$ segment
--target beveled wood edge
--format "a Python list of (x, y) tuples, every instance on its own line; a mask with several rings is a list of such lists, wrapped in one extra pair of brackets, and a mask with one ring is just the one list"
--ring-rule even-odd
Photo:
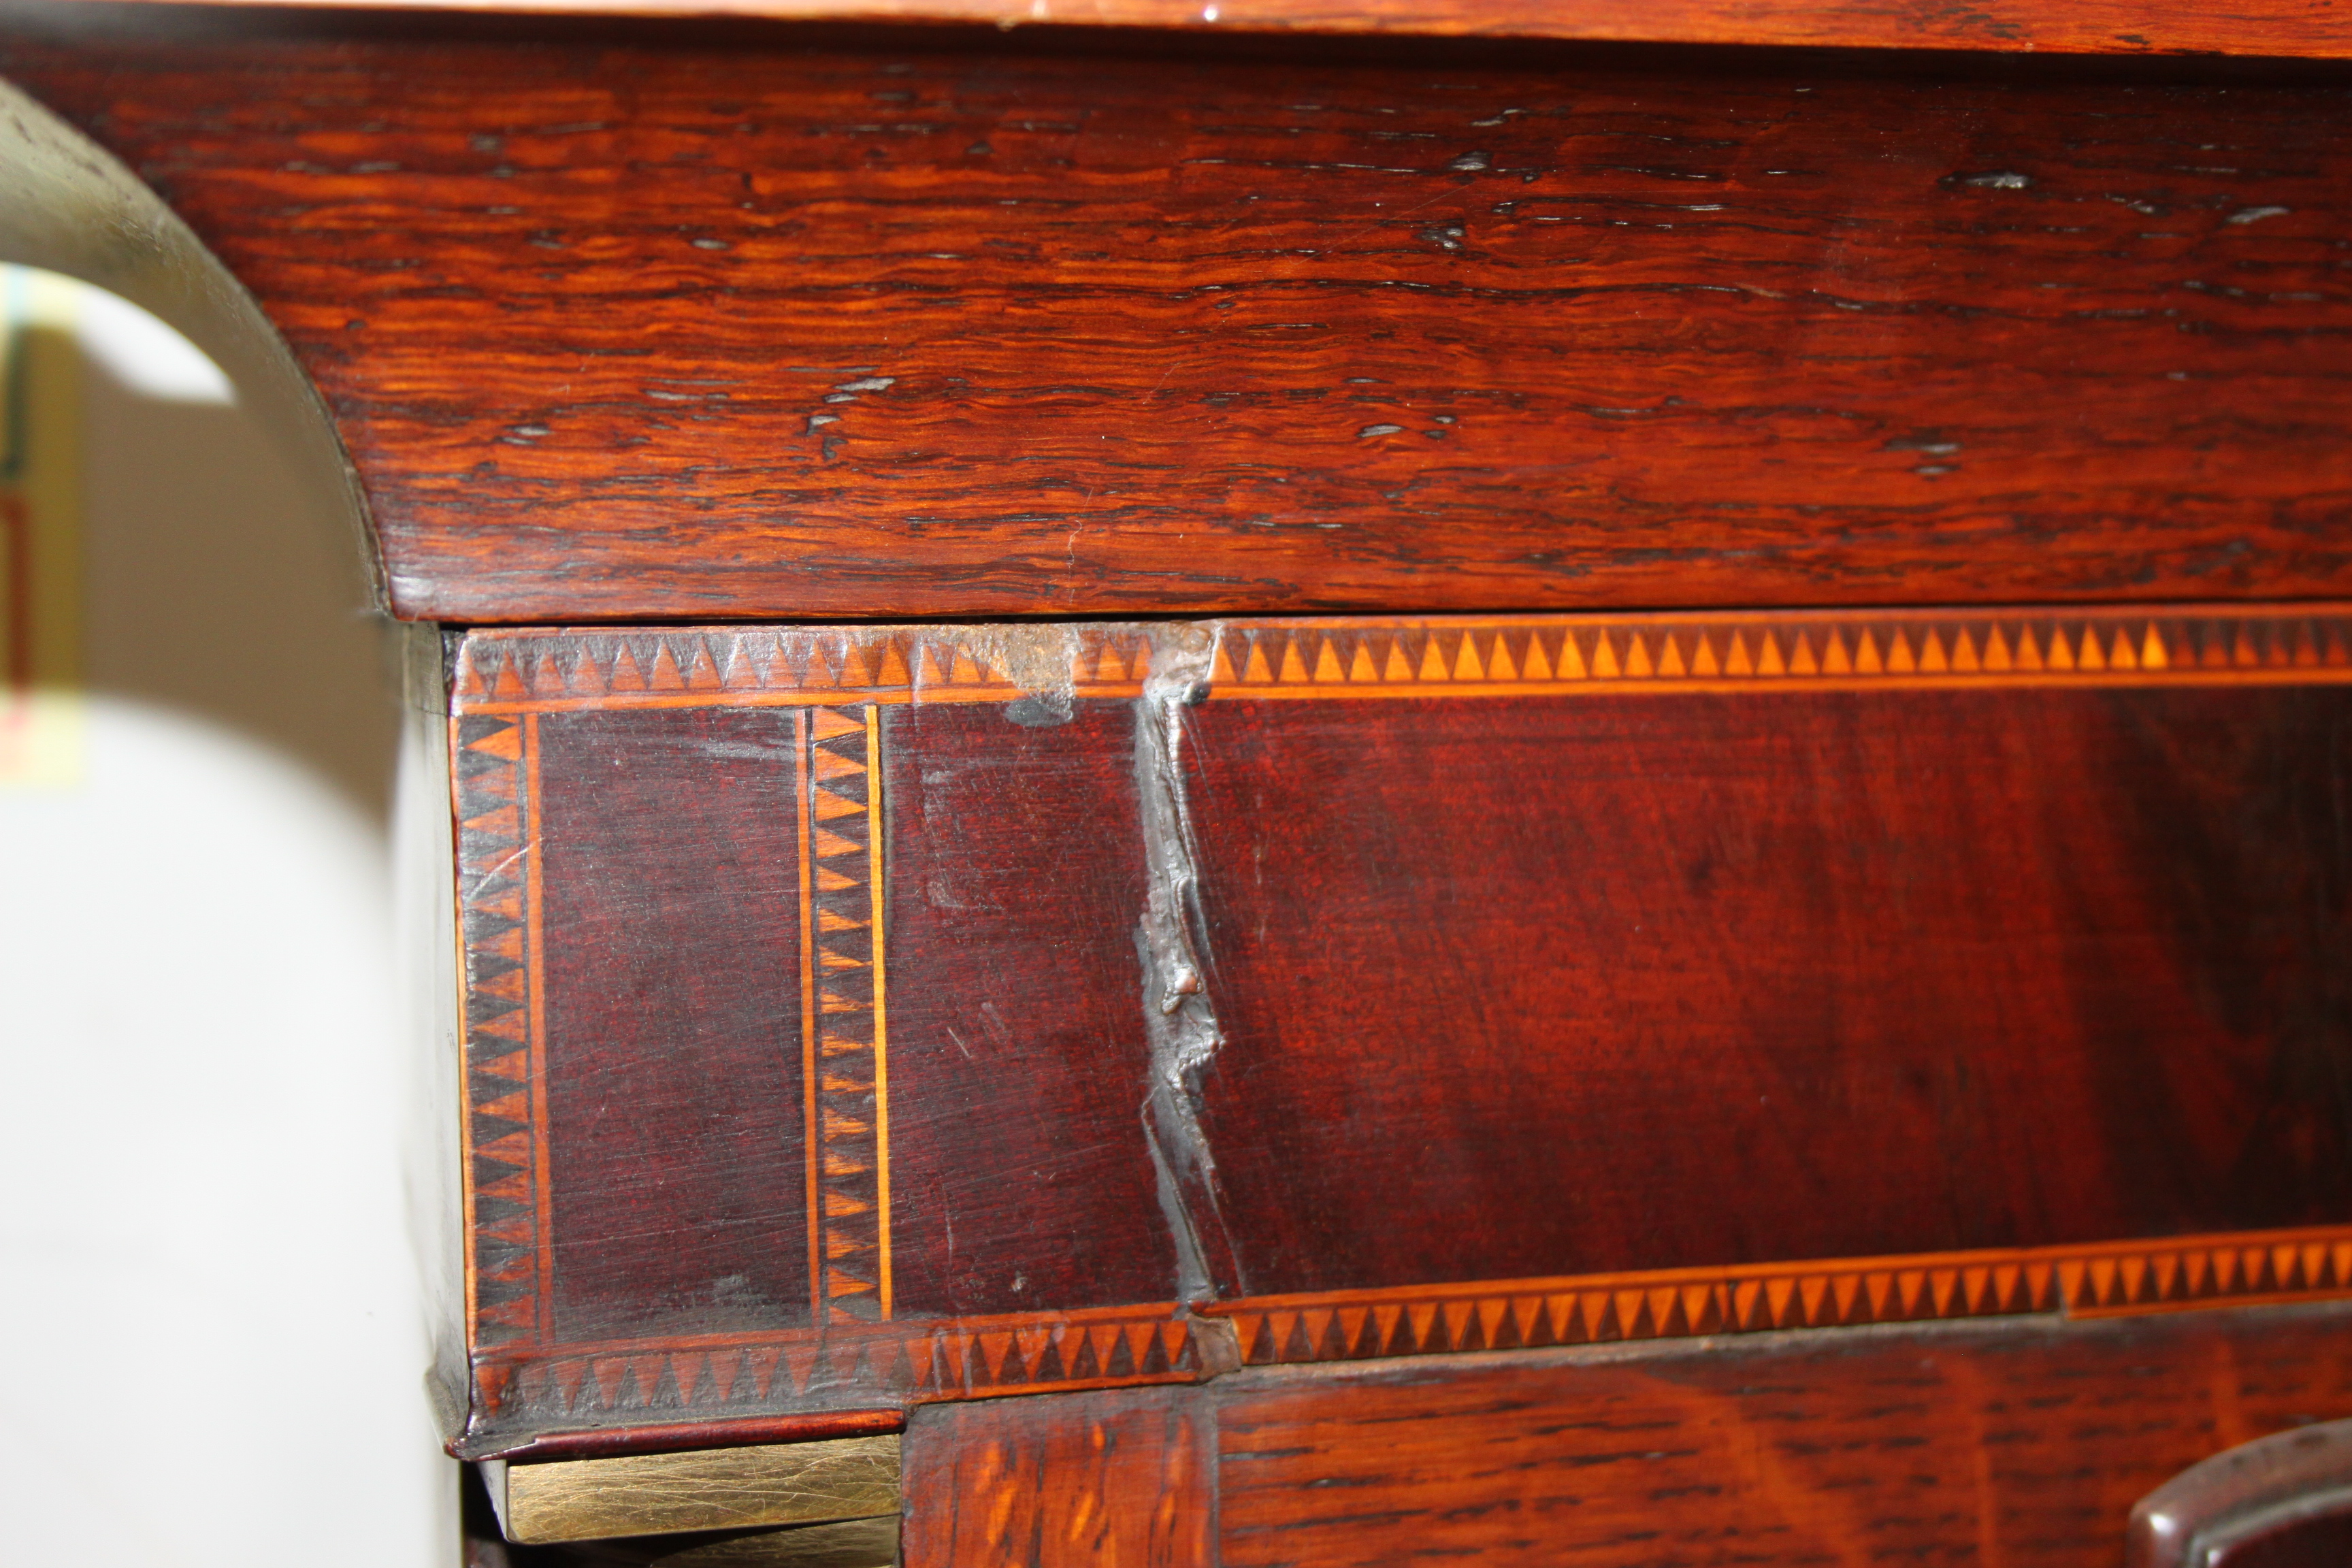
[(506, 1443), (473, 1444), (461, 1457), (479, 1462), (497, 1460), (529, 1463), (824, 1440), (846, 1436), (903, 1432), (907, 1413), (898, 1407), (814, 1412), (701, 1421), (680, 1421), (536, 1432)]
[[(690, 1413), (706, 1412), (711, 1445), (727, 1442), (729, 1404), (861, 1394), (866, 1409), (808, 1413), (811, 1420), (887, 1421), (876, 1401), (904, 1407), (975, 1398), (1203, 1381), (1239, 1367), (1398, 1359), (1420, 1355), (1580, 1347), (1697, 1337), (2028, 1317), (2078, 1319), (2352, 1300), (2352, 1224), (2148, 1239), (1488, 1281), (1097, 1309), (961, 1320), (908, 1320), (753, 1333), (497, 1347), (475, 1355), (476, 1401), (490, 1423), (596, 1421), (660, 1409), (665, 1447), (695, 1429)], [(485, 1433), (452, 1445), (461, 1458), (520, 1452), (533, 1438)], [(545, 1441), (568, 1446), (595, 1441), (598, 1426), (584, 1424)]]
[[(1721, 0), (1579, 0), (1549, 5), (1524, 0), (1385, 0), (1350, 5), (1324, 0), (323, 0), (326, 7), (464, 13), (677, 19), (735, 17), (784, 22), (961, 24), (1169, 29), (1199, 35), (1244, 33), (1508, 37), (1601, 41), (2144, 55), (2198, 54), (2323, 58), (2352, 57), (2352, 23), (2326, 6), (2288, 0), (2256, 0), (2219, 10), (2179, 0), (2125, 7), (2071, 0), (2036, 5), (2021, 0), (1993, 0), (1966, 7), (1812, 0), (1804, 4), (1726, 5)], [(319, 6), (322, 0), (231, 0), (239, 7)]]
[(2329, 1226), (2152, 1239), (1479, 1282), (1194, 1302), (1194, 1312), (1233, 1321), (1244, 1365), (1360, 1360), (1421, 1354), (2051, 1313), (2079, 1319), (2352, 1297), (2352, 1226)]
[(1045, 689), (1078, 699), (1134, 700), (1154, 669), (1159, 639), (1182, 628), (1211, 639), (1202, 700), (1760, 693), (1794, 690), (2338, 683), (2352, 681), (2352, 604), (2115, 607), (1306, 618), (1006, 626), (721, 626), (647, 629), (503, 628), (469, 632), (458, 643), (450, 689), (453, 714), (490, 716), (621, 708), (1008, 702)]
[(544, 1344), (520, 1341), (478, 1349), (473, 1358), (473, 1424), (449, 1443), (450, 1452), (467, 1459), (519, 1452), (551, 1426), (568, 1447), (591, 1442), (598, 1432), (649, 1424), (677, 1433), (698, 1416), (715, 1430), (748, 1421), (792, 1416), (794, 1401), (812, 1417), (875, 1420), (880, 1405), (898, 1409), (943, 1401), (1201, 1381), (1235, 1365), (1225, 1325), (1189, 1315), (1177, 1302), (1163, 1302), (986, 1317), (821, 1324), (773, 1331)]

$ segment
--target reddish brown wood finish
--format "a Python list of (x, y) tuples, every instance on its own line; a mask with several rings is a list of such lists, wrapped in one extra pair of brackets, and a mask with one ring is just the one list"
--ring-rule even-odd
[[(2341, 738), (2352, 730), (2352, 608), (2312, 610), (1595, 617), (1098, 626), (697, 629), (469, 634), (454, 676), (472, 1000), (476, 1401), (469, 1450), (608, 1427), (712, 1422), (1203, 1376), (1223, 1367), (1971, 1316), (2120, 1311), (2324, 1295), (2352, 1289), (2343, 964), (2347, 915)], [(1196, 902), (1190, 975), (1164, 965), (1152, 889)], [(1168, 1055), (1180, 1013), (1202, 1054)]]
[(1322, 703), (1211, 700), (1190, 718), (1204, 921), (1224, 1043), (1201, 1089), (1244, 1293), (2055, 1243), (2335, 1219), (2352, 1184), (2352, 1109), (2331, 1088), (2352, 1063), (2338, 955), (2352, 951), (2346, 867), (2313, 856), (2352, 796), (2321, 735), (2352, 733), (2352, 692), (1934, 692)]
[[(2175, 0), (2152, 5), (2095, 0), (2032, 5), (2000, 0), (1958, 10), (1916, 0), (1737, 4), (1720, 0), (1594, 0), (1551, 5), (1534, 0), (1388, 0), (1349, 5), (1331, 0), (1224, 0), (1212, 6), (1188, 0), (390, 0), (396, 6), (446, 10), (499, 9), (662, 16), (716, 13), (778, 18), (992, 23), (1003, 27), (1044, 22), (1231, 31), (1505, 36), (1679, 42), (2113, 53), (2171, 52), (2339, 58), (2352, 53), (2352, 29), (2336, 8), (2306, 0), (2265, 0), (2219, 10)], [(317, 0), (239, 0), (245, 4), (315, 4)]]
[(523, 1463), (687, 1451), (719, 1447), (818, 1441), (900, 1432), (906, 1423), (903, 1410), (883, 1410), (827, 1412), (726, 1422), (675, 1422), (645, 1426), (541, 1434), (486, 1457)]
[[(2036, 1568), (2108, 1568), (2121, 1558), (2125, 1516), (2137, 1497), (2176, 1470), (2239, 1442), (2352, 1411), (2352, 1339), (2343, 1310), (2223, 1313), (2099, 1323), (1794, 1336), (1621, 1352), (1463, 1358), (1379, 1371), (1244, 1373), (1200, 1388), (919, 1410), (906, 1435), (907, 1568), (1082, 1564), (1100, 1539), (1136, 1539), (1171, 1493), (1216, 1523), (1214, 1549), (1139, 1559), (1190, 1568), (1359, 1568), (1388, 1563), (1571, 1562), (1616, 1568), (1671, 1563), (1779, 1564), (1896, 1561), (1972, 1562)], [(1165, 1464), (1204, 1427), (1214, 1429), (1214, 1480), (1163, 1480)], [(1064, 1466), (1086, 1479), (1060, 1493), (1037, 1487)]]
[(1205, 1568), (1215, 1561), (1215, 1417), (1212, 1402), (1154, 1390), (980, 1403), (927, 1412), (911, 1424), (902, 1454), (906, 1493), (901, 1559), (907, 1565), (953, 1564), (955, 1568), (1022, 1568), (1066, 1562), (1110, 1568)]
[[(554, 1193), (550, 1334), (564, 1341), (662, 1332), (714, 1332), (809, 1322), (808, 1214), (801, 1180), (803, 1068), (797, 1019), (776, 1003), (798, 993), (799, 907), (794, 889), (793, 715), (772, 710), (550, 715), (536, 725), (545, 943), (547, 1142)], [(780, 1165), (794, 1179), (778, 1183), (767, 1173)]]
[(1599, 1365), (1496, 1363), (1475, 1373), (1379, 1373), (1352, 1381), (1291, 1374), (1258, 1391), (1218, 1391), (1220, 1560), (1228, 1568), (1427, 1562), (1521, 1563), (1537, 1554), (1607, 1568), (1667, 1562), (1974, 1561), (2047, 1567), (2114, 1563), (2133, 1500), (2180, 1465), (2247, 1438), (2352, 1409), (2352, 1363), (2341, 1314), (2273, 1317), (2252, 1312), (2216, 1319), (1817, 1340), (1762, 1349), (1729, 1343)]
[(398, 614), (457, 620), (1985, 601), (2326, 594), (2347, 584), (2347, 298), (2339, 284), (2352, 142), (2341, 88), (2083, 79), (2083, 68), (1899, 67), (1875, 56), (1470, 54), (1433, 66), (1200, 58), (1131, 38), (1092, 58), (955, 51), (936, 39), (831, 51), (764, 31), (705, 48), (653, 37), (439, 41), (356, 37), (7, 42), (0, 68), (128, 159), (255, 289), (326, 394), (370, 491)]
[(1175, 1259), (1137, 1116), (1149, 1061), (1141, 1041), (1132, 912), (1142, 906), (1144, 861), (1136, 841), (1130, 705), (1090, 700), (1065, 725), (1015, 724), (997, 704), (908, 708), (890, 715), (885, 787), (892, 823), (893, 1192), (898, 1249), (897, 1297), (904, 1312), (956, 1317), (1167, 1299), (1174, 1292)]

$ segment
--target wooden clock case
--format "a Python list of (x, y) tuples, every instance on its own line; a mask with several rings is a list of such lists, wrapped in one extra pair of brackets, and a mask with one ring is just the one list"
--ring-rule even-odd
[[(437, 1375), (453, 1452), (492, 1467), (510, 1530), (532, 1488), (586, 1474), (600, 1537), (684, 1531), (679, 1563), (786, 1539), (717, 1526), (904, 1510), (805, 1560), (1167, 1563), (2117, 1561), (2131, 1505), (2233, 1443), (2352, 1415), (2352, 33), (2324, 9), (1105, 11), (1099, 30), (131, 6), (13, 11), (0, 69), (178, 214), (257, 304), (256, 350), (350, 456), (386, 609), (416, 626), (413, 680), (447, 850), (452, 1304)], [(620, 1473), (560, 1467), (864, 1456), (799, 1516), (615, 1503)]]

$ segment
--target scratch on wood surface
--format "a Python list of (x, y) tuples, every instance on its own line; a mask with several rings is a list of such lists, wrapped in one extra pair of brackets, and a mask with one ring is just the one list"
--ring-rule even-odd
[(1215, 624), (1168, 625), (1154, 629), (1149, 675), (1137, 705), (1135, 772), (1147, 871), (1147, 902), (1135, 936), (1142, 970), (1144, 1017), (1151, 1066), (1142, 1116), (1153, 1153), (1160, 1196), (1178, 1253), (1178, 1300), (1242, 1288), (1223, 1216), (1213, 1157), (1198, 1118), (1198, 1079), (1223, 1041), (1208, 989), (1208, 965), (1198, 934), (1197, 854), (1181, 773), (1185, 714), (1205, 691), (1220, 629)]

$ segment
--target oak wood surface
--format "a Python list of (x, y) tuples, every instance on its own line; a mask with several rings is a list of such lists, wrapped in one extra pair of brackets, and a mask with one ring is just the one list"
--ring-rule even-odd
[(896, 1515), (900, 1500), (900, 1439), (895, 1433), (814, 1441), (488, 1467), (486, 1479), (507, 1536), (518, 1542), (541, 1543), (723, 1531)]
[[(396, 8), (688, 17), (718, 14), (780, 18), (992, 23), (1004, 28), (1044, 22), (1221, 31), (1507, 36), (1582, 39), (2141, 54), (2175, 52), (2324, 57), (2352, 55), (2352, 28), (2335, 7), (2307, 0), (2260, 0), (2220, 9), (2169, 0), (2156, 4), (2085, 0), (2028, 5), (2005, 0), (1958, 9), (1913, 1), (1800, 0), (1742, 4), (1718, 0), (1580, 0), (1562, 5), (1515, 0), (1223, 0), (1210, 5), (1195, 0), (367, 0)], [(317, 5), (320, 0), (236, 0), (245, 5)]]
[(715, 46), (645, 32), (406, 37), (386, 31), (85, 37), (18, 18), (0, 68), (131, 163), (254, 288), (327, 396), (369, 491), (398, 614), (455, 621), (1980, 601), (2322, 595), (2347, 583), (2346, 201), (2352, 161), (2341, 82), (2213, 77), (2214, 65), (2133, 68), (1673, 50), (1245, 58), (1145, 37), (1051, 50), (922, 37), (850, 46), (758, 28)]
[[(1570, 1562), (1615, 1568), (1667, 1563), (1999, 1563), (2045, 1568), (2110, 1568), (2121, 1559), (2125, 1519), (2135, 1499), (2179, 1469), (2237, 1443), (2352, 1411), (2352, 1353), (2341, 1309), (2255, 1310), (2103, 1322), (1819, 1333), (1654, 1347), (1638, 1353), (1547, 1352), (1453, 1358), (1380, 1370), (1247, 1372), (1197, 1388), (998, 1402), (916, 1412), (905, 1440), (908, 1568), (1081, 1564), (1101, 1539), (1135, 1541), (1171, 1494), (1216, 1524), (1213, 1545), (1117, 1559), (1189, 1567)], [(1213, 1434), (1213, 1479), (1166, 1472), (1203, 1428)], [(1038, 1477), (1076, 1478), (1048, 1492)]]
[(2124, 1521), (2136, 1498), (2187, 1462), (2253, 1436), (2352, 1409), (2352, 1371), (2341, 1314), (2242, 1314), (2108, 1324), (1822, 1337), (1769, 1349), (1726, 1343), (1605, 1364), (1535, 1368), (1500, 1359), (1473, 1373), (1388, 1372), (1329, 1383), (1295, 1373), (1248, 1392), (1218, 1389), (1220, 1560), (1226, 1567), (1553, 1560), (1606, 1565), (1914, 1560), (2106, 1566), (2120, 1559)]
[(1026, 1568), (1033, 1564), (1083, 1563), (1105, 1568), (1203, 1568), (1215, 1560), (1215, 1415), (1209, 1401), (1155, 1391), (1108, 1392), (959, 1405), (924, 1412), (909, 1428), (901, 1552), (907, 1565), (954, 1564), (956, 1568)]

